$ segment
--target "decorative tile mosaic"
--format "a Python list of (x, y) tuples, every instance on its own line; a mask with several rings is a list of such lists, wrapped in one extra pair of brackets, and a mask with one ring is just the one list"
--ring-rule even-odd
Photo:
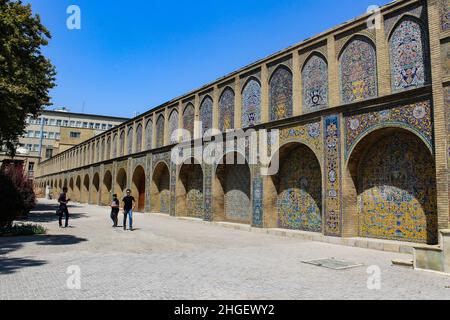
[(407, 105), (366, 113), (362, 113), (346, 116), (346, 150), (345, 155), (347, 159), (353, 149), (362, 137), (372, 130), (385, 126), (398, 126), (406, 128), (413, 131), (423, 139), (431, 150), (433, 150), (433, 126), (431, 104), (432, 103), (428, 100)]
[(174, 132), (178, 129), (179, 121), (179, 115), (177, 110), (173, 110), (170, 115), (169, 120), (169, 134), (170, 142), (173, 143), (177, 143), (178, 141), (178, 139), (175, 135), (174, 137)]
[(280, 133), (279, 137), (280, 141), (280, 146), (290, 142), (300, 142), (307, 145), (309, 147), (318, 155), (322, 154), (323, 147), (322, 138), (322, 126), (320, 121), (316, 121), (309, 124), (297, 126), (296, 127), (280, 129)]
[(439, 0), (440, 13), (441, 21), (441, 29), (442, 31), (446, 31), (450, 29), (450, 1), (448, 0)]
[(394, 27), (398, 24), (399, 21), (405, 17), (415, 17), (423, 21), (425, 24), (427, 19), (426, 13), (423, 6), (419, 4), (416, 7), (412, 8), (408, 6), (403, 9), (396, 11), (389, 16), (389, 15), (385, 17), (385, 33), (387, 39), (392, 33)]
[(131, 127), (128, 129), (127, 138), (127, 155), (131, 155), (133, 152), (133, 127)]
[(156, 125), (156, 148), (160, 148), (160, 147), (164, 146), (164, 141), (165, 121), (164, 116), (160, 115), (158, 118)]
[(233, 165), (226, 165), (225, 192), (225, 215), (228, 220), (246, 223), (250, 223), (251, 217), (250, 187), (250, 170), (247, 164), (242, 165), (240, 164), (235, 164)]
[(207, 130), (212, 129), (213, 121), (213, 100), (208, 96), (206, 96), (202, 102), (201, 106), (200, 107), (200, 115), (202, 123), (202, 133), (204, 134)]
[(328, 66), (326, 60), (319, 54), (315, 53), (307, 61), (302, 71), (303, 101), (303, 108), (305, 113), (313, 112), (328, 107)]
[(120, 133), (119, 144), (119, 157), (124, 156), (125, 148), (125, 131), (123, 131)]
[(325, 125), (325, 131), (324, 138), (325, 150), (324, 154), (325, 160), (325, 173), (326, 171), (325, 184), (325, 234), (331, 236), (341, 236), (342, 214), (341, 202), (342, 188), (341, 181), (342, 171), (341, 167), (340, 126), (339, 116), (333, 115), (324, 119)]
[(146, 150), (151, 150), (153, 146), (153, 121), (150, 119), (149, 119), (146, 124)]
[(289, 153), (285, 159), (283, 159), (279, 174), (280, 179), (279, 188), (279, 192), (277, 200), (278, 219), (278, 224), (280, 228), (317, 232), (322, 232), (322, 188), (321, 169), (316, 157), (312, 151), (305, 146), (301, 145)]
[(191, 139), (194, 139), (194, 135), (195, 115), (195, 110), (194, 106), (190, 103), (189, 103), (184, 110), (183, 117), (183, 121), (184, 129), (190, 132)]
[(235, 104), (235, 96), (234, 92), (231, 88), (227, 87), (223, 92), (220, 98), (219, 103), (219, 128), (222, 132), (226, 132), (228, 130), (234, 129)]
[(358, 177), (359, 182), (358, 199), (358, 210), (360, 217), (360, 236), (365, 237), (437, 244), (437, 216), (435, 168), (433, 158), (429, 151), (425, 148), (417, 137), (410, 133), (397, 132), (374, 143), (360, 162)]
[(186, 198), (187, 217), (204, 218), (204, 212), (203, 203), (204, 199), (203, 190), (203, 173), (202, 169), (200, 165), (193, 165), (190, 172), (187, 173)]
[(169, 212), (171, 216), (175, 216), (176, 214), (176, 192), (177, 172), (177, 165), (171, 161), (170, 162), (170, 210)]
[(356, 36), (345, 48), (339, 60), (340, 68), (340, 83), (341, 99), (342, 103), (350, 103), (370, 98), (377, 97), (377, 73), (376, 52), (373, 44), (368, 38), (361, 36)]
[(443, 76), (445, 77), (449, 77), (450, 75), (450, 40), (448, 39), (442, 43), (441, 46), (441, 55), (443, 72)]
[(108, 137), (106, 145), (106, 152), (104, 160), (105, 158), (105, 160), (109, 160), (111, 156), (111, 139), (112, 138)]
[(213, 165), (205, 163), (203, 167), (204, 171), (204, 207), (205, 221), (213, 221), (212, 199), (212, 181), (213, 169)]
[(142, 135), (143, 133), (142, 126), (140, 123), (137, 127), (136, 132), (136, 148), (135, 152), (138, 153), (142, 151)]
[[(445, 97), (446, 113), (447, 121), (446, 126), (447, 124), (447, 139), (448, 143), (447, 150), (447, 154), (448, 168), (450, 168), (450, 87), (446, 87), (444, 90)], [(450, 186), (450, 170), (448, 173), (448, 180)]]
[(252, 184), (253, 184), (252, 193), (253, 206), (252, 225), (253, 227), (262, 228), (263, 226), (263, 218), (264, 210), (263, 201), (264, 197), (263, 178), (261, 175), (261, 169), (259, 165), (252, 165), (253, 172), (253, 176), (252, 174), (253, 179)]
[(287, 67), (281, 66), (274, 72), (270, 80), (269, 87), (269, 93), (270, 109), (271, 121), (279, 120), (291, 117), (293, 114), (293, 77), (291, 71)]
[(251, 127), (260, 123), (261, 121), (261, 86), (259, 82), (252, 78), (246, 84), (242, 93), (242, 127), (245, 128)]
[(426, 65), (428, 58), (427, 40), (420, 24), (412, 18), (406, 18), (401, 21), (392, 34), (390, 41), (390, 52), (391, 70), (392, 88), (393, 92), (397, 92), (422, 86), (427, 82)]

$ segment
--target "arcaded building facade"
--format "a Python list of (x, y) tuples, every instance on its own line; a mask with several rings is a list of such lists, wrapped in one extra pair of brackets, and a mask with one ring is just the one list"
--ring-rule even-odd
[[(173, 100), (104, 133), (41, 164), (36, 187), (69, 188), (70, 198), (81, 202), (109, 205), (112, 192), (120, 195), (129, 187), (138, 201), (139, 211), (191, 217), (211, 221), (225, 221), (251, 225), (258, 228), (276, 228), (296, 230), (344, 238), (355, 237), (430, 244), (437, 244), (439, 231), (449, 226), (450, 106), (450, 10), (448, 0), (397, 1), (382, 8), (376, 24), (368, 23), (369, 14), (353, 20), (248, 66), (203, 87)], [(261, 173), (260, 163), (248, 161), (252, 155), (249, 147), (240, 148), (234, 143), (227, 147), (215, 163), (206, 163), (185, 148), (180, 156), (185, 160), (180, 165), (171, 161), (171, 151), (183, 138), (172, 134), (178, 128), (186, 129), (192, 135), (192, 143), (207, 148), (214, 138), (201, 139), (212, 128), (225, 132), (251, 128), (259, 134), (262, 130), (279, 130), (279, 143), (274, 153), (279, 157), (279, 170), (269, 177)], [(242, 161), (221, 161), (231, 154)]]

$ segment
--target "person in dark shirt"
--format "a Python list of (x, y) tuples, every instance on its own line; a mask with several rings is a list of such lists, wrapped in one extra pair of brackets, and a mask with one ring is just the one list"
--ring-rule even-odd
[(116, 193), (113, 195), (113, 199), (111, 203), (111, 218), (113, 221), (113, 228), (119, 227), (118, 226), (118, 216), (120, 209), (120, 203)]
[(69, 214), (67, 206), (68, 202), (70, 202), (70, 199), (67, 199), (67, 194), (68, 190), (66, 186), (63, 189), (63, 193), (61, 193), (58, 199), (59, 205), (59, 227), (62, 228), (62, 222), (63, 214), (65, 217), (65, 228), (67, 228), (69, 223)]
[(124, 216), (123, 227), (125, 231), (126, 229), (127, 216), (129, 219), (130, 231), (133, 231), (133, 226), (132, 228), (133, 222), (133, 211), (135, 207), (135, 199), (131, 194), (131, 190), (128, 189), (126, 192), (127, 195), (123, 198), (124, 208), (123, 206), (124, 212)]

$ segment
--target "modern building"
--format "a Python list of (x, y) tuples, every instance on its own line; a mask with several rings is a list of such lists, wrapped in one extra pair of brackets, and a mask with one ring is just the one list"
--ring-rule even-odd
[[(400, 252), (420, 243), (427, 251), (420, 257), (435, 257), (435, 261), (442, 261), (436, 247), (449, 233), (450, 133), (450, 10), (448, 0), (398, 0), (381, 8), (379, 13), (364, 15), (279, 52), (153, 109), (144, 114), (105, 132), (44, 162), (36, 182), (37, 186), (69, 187), (71, 198), (81, 202), (108, 205), (111, 192), (121, 194), (125, 188), (131, 188), (141, 211), (193, 217), (209, 221), (237, 222), (259, 228), (279, 228), (299, 231), (306, 239), (325, 239), (333, 243), (351, 244)], [(209, 163), (190, 145), (180, 152), (181, 163), (172, 161), (172, 151), (180, 140), (173, 132), (182, 127), (206, 150), (214, 143), (202, 134), (213, 128), (225, 132), (254, 131), (261, 136), (265, 130), (279, 130), (278, 146), (268, 139), (272, 155), (279, 157), (280, 169), (271, 176), (263, 176), (261, 158), (254, 164), (248, 148), (233, 143)], [(230, 154), (246, 160), (237, 164), (221, 160)]]
[(24, 168), (28, 173), (29, 178), (33, 178), (39, 162), (50, 158), (85, 141), (122, 123), (129, 119), (89, 114), (72, 113), (65, 109), (53, 110), (55, 111), (43, 110), (38, 118), (28, 117), (26, 121), (27, 125), (24, 136), (20, 138), (16, 156), (12, 159), (4, 152), (0, 153), (0, 160), (3, 164), (10, 163), (23, 164)]

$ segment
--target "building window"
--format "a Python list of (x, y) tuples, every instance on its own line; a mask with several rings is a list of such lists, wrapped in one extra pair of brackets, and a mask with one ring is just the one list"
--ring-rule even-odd
[(56, 125), (60, 127), (62, 124), (62, 120), (57, 120)]
[(46, 149), (46, 156), (45, 156), (48, 160), (48, 158), (52, 158), (53, 154), (53, 149)]
[(107, 125), (106, 124), (102, 124), (102, 125), (101, 129), (104, 130), (108, 129), (107, 128)]
[(101, 128), (101, 124), (100, 123), (96, 123), (95, 125), (95, 129), (99, 130)]
[(81, 138), (81, 132), (70, 132), (70, 138), (74, 138), (77, 139)]
[(58, 140), (60, 140), (60, 133), (56, 133), (55, 135), (55, 139)]
[(109, 124), (108, 126), (108, 130), (109, 129), (113, 128), (113, 125)]
[(66, 127), (69, 125), (69, 121), (68, 120), (64, 120), (63, 122), (63, 126)]
[(33, 151), (38, 152), (39, 150), (39, 145), (35, 144), (33, 147)]
[(54, 139), (55, 137), (55, 133), (54, 132), (50, 132), (49, 135), (49, 139)]
[(34, 167), (35, 163), (34, 162), (30, 162), (28, 166), (28, 170), (29, 172), (33, 172), (34, 171)]
[(34, 131), (28, 131), (27, 136), (29, 138), (34, 138)]
[(48, 133), (44, 131), (43, 134), (43, 138), (46, 139), (48, 138)]
[(88, 122), (83, 122), (83, 128), (88, 128), (89, 126)]
[(55, 126), (56, 124), (56, 120), (54, 119), (50, 119), (50, 123), (49, 121), (50, 125), (51, 126)]

